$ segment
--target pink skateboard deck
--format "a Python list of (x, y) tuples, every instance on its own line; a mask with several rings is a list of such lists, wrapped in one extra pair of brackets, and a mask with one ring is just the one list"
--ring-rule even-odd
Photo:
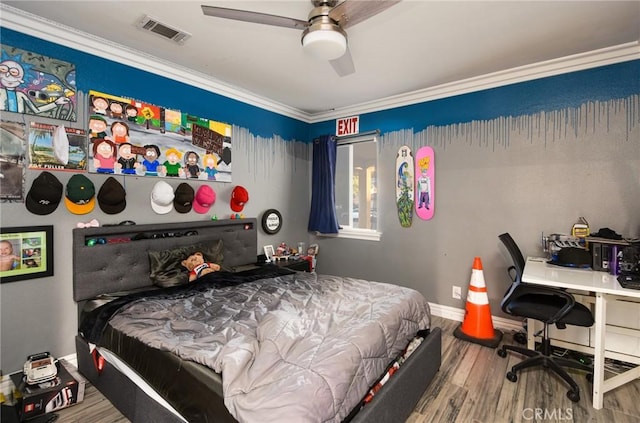
[(435, 202), (435, 160), (433, 147), (428, 146), (423, 146), (417, 152), (415, 162), (416, 194), (415, 203), (416, 213), (419, 218), (424, 220), (428, 220), (432, 218), (434, 214)]

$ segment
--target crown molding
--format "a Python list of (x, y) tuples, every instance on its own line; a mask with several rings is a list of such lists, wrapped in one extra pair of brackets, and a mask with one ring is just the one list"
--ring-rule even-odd
[(309, 114), (283, 104), (256, 95), (240, 88), (226, 84), (210, 76), (131, 48), (126, 47), (58, 23), (0, 3), (1, 18), (0, 23), (3, 27), (87, 53), (101, 57), (107, 57), (114, 61), (167, 78), (181, 82), (251, 105), (305, 122), (309, 121)]
[(518, 67), (440, 85), (343, 108), (337, 108), (329, 112), (314, 114), (311, 118), (310, 124), (348, 116), (363, 114), (425, 102), (498, 87), (593, 68), (640, 59), (640, 42), (636, 41), (615, 46)]
[(101, 57), (110, 57), (114, 60), (142, 70), (175, 80), (260, 108), (311, 124), (351, 115), (357, 115), (391, 109), (497, 87), (633, 60), (640, 59), (640, 42), (637, 41), (505, 70), (384, 98), (337, 109), (312, 114), (256, 95), (241, 88), (226, 84), (212, 77), (150, 55), (103, 39), (0, 3), (1, 17), (0, 22), (1, 26), (58, 44)]

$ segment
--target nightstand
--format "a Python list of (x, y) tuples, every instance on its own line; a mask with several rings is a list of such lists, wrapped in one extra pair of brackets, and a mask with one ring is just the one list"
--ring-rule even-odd
[(305, 259), (299, 258), (291, 258), (287, 259), (274, 260), (274, 264), (280, 267), (284, 267), (293, 270), (299, 271), (310, 272), (311, 270), (311, 265), (309, 261)]

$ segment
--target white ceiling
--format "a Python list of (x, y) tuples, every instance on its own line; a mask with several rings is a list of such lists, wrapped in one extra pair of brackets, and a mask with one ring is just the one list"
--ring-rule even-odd
[[(356, 69), (356, 73), (340, 78), (330, 65), (305, 54), (300, 43), (301, 31), (203, 16), (200, 4), (256, 11), (306, 20), (312, 6), (310, 0), (262, 1), (1, 1), (12, 8), (2, 9), (20, 15), (25, 11), (71, 28), (95, 42), (105, 40), (198, 72), (216, 81), (312, 117), (330, 111), (510, 69), (640, 40), (640, 1), (427, 1), (405, 0), (381, 13), (348, 29), (348, 41)], [(190, 32), (192, 36), (183, 46), (136, 28), (135, 23), (147, 13), (165, 24)]]

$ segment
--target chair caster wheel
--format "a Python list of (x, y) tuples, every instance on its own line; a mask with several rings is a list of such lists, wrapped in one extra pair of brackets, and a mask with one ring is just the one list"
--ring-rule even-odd
[(523, 345), (526, 344), (527, 344), (527, 334), (521, 332), (517, 332), (513, 337), (515, 342), (516, 342)]
[(567, 392), (567, 396), (572, 402), (576, 402), (576, 403), (580, 401), (580, 396), (579, 392), (573, 391), (571, 391), (571, 390)]
[(497, 355), (502, 358), (505, 358), (507, 355), (506, 351), (502, 349), (498, 349), (497, 351)]
[(587, 373), (586, 376), (587, 381), (591, 383), (593, 383), (594, 379), (594, 377), (593, 373)]
[(514, 382), (516, 382), (518, 378), (516, 373), (509, 371), (508, 373), (507, 371), (506, 377), (509, 381)]

